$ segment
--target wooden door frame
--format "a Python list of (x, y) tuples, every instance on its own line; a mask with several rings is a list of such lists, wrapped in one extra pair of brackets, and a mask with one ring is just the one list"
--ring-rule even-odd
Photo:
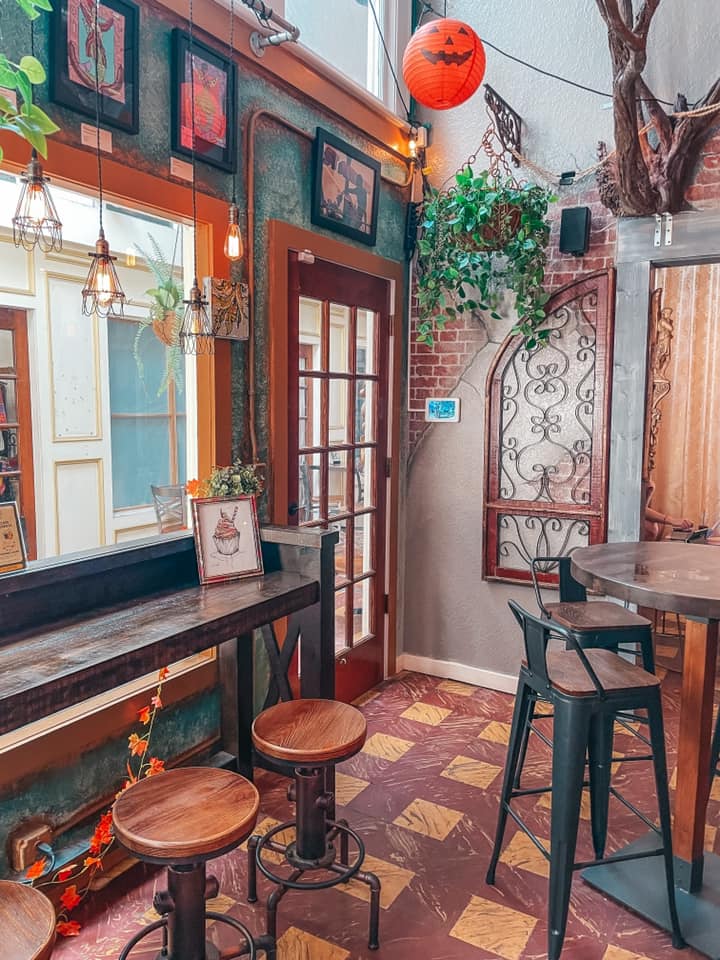
[(288, 367), (288, 260), (290, 251), (310, 251), (318, 258), (384, 279), (391, 283), (389, 366), (388, 454), (392, 461), (386, 520), (388, 617), (388, 630), (384, 661), (384, 676), (392, 676), (396, 671), (398, 606), (398, 532), (402, 345), (398, 335), (400, 318), (405, 300), (406, 268), (403, 262), (386, 259), (348, 244), (278, 220), (270, 220), (269, 225), (269, 279), (268, 304), (270, 355), (269, 359), (270, 485), (269, 504), (273, 522), (286, 524), (288, 497), (288, 416), (289, 402), (287, 373)]

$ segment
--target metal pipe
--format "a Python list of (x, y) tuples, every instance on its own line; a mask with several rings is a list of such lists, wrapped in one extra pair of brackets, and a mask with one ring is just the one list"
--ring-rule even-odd
[[(245, 167), (246, 173), (247, 235), (247, 272), (249, 295), (249, 307), (250, 325), (248, 343), (248, 413), (252, 463), (258, 462), (257, 432), (255, 420), (256, 400), (255, 365), (255, 266), (255, 140), (257, 124), (260, 119), (264, 118), (284, 127), (307, 141), (312, 142), (315, 138), (315, 134), (303, 129), (281, 115), (261, 107), (252, 113), (248, 119), (246, 130), (247, 153)], [(366, 137), (376, 143), (389, 154), (407, 163), (409, 169), (405, 181), (399, 182), (381, 174), (381, 180), (399, 189), (407, 189), (413, 182), (416, 166), (415, 160), (401, 155), (376, 139), (365, 134)]]
[(269, 35), (263, 35), (256, 31), (250, 36), (250, 44), (253, 51), (259, 57), (263, 56), (267, 46), (278, 46), (285, 42), (296, 42), (300, 35), (300, 29), (276, 13), (261, 0), (241, 0), (244, 4), (256, 14), (260, 23), (270, 29), (270, 23), (280, 28), (279, 32)]

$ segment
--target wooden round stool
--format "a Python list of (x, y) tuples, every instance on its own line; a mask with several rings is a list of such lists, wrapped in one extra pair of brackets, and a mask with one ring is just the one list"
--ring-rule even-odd
[[(275, 940), (278, 904), (289, 889), (326, 889), (355, 877), (370, 887), (370, 912), (369, 947), (377, 950), (380, 900), (380, 882), (374, 874), (360, 870), (366, 854), (363, 842), (344, 820), (334, 821), (334, 795), (326, 789), (326, 770), (358, 753), (366, 739), (366, 720), (356, 708), (336, 701), (304, 699), (280, 703), (264, 711), (254, 721), (252, 733), (255, 750), (265, 758), (292, 767), (294, 779), (287, 796), (296, 803), (296, 819), (277, 825), (263, 836), (254, 836), (249, 839), (248, 901), (257, 901), (256, 867), (277, 886), (267, 901), (267, 934)], [(262, 859), (266, 849), (282, 854), (290, 872), (283, 877)], [(302, 879), (306, 871), (327, 871), (323, 879)], [(291, 843), (282, 843), (277, 837), (289, 830), (296, 835)], [(349, 852), (350, 839), (358, 850), (351, 863)], [(333, 842), (339, 840), (339, 857)]]
[(163, 928), (163, 946), (157, 960), (219, 960), (220, 954), (215, 946), (205, 940), (205, 921), (211, 919), (230, 925), (244, 937), (245, 945), (235, 956), (247, 954), (254, 960), (257, 949), (264, 950), (269, 960), (275, 959), (275, 942), (268, 937), (254, 938), (245, 926), (233, 918), (205, 910), (205, 901), (218, 895), (219, 885), (215, 877), (206, 877), (206, 862), (235, 848), (247, 838), (256, 823), (259, 801), (258, 792), (252, 783), (236, 773), (208, 767), (188, 767), (175, 769), (137, 782), (120, 795), (113, 807), (114, 834), (120, 844), (141, 861), (167, 866), (168, 889), (155, 894), (154, 907), (163, 918), (149, 925), (127, 943), (120, 956), (124, 960), (139, 941), (155, 930)]
[(2, 939), (0, 954), (14, 960), (49, 960), (54, 946), (56, 934), (56, 918), (53, 906), (47, 897), (39, 891), (27, 885), (11, 881), (0, 880), (0, 928)]

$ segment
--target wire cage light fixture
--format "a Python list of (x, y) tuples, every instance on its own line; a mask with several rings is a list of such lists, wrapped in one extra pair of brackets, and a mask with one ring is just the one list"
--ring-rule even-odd
[[(45, 175), (36, 150), (33, 146), (30, 160), (25, 171), (21, 176), (22, 185), (15, 213), (12, 219), (13, 240), (17, 248), (21, 246), (30, 252), (38, 245), (43, 252), (62, 251), (62, 226), (49, 187), (49, 178)], [(35, 58), (34, 23), (30, 22), (31, 55)]]
[(105, 235), (103, 223), (103, 200), (102, 161), (100, 143), (100, 99), (99, 46), (100, 41), (99, 24), (99, 10), (100, 0), (94, 0), (94, 40), (96, 148), (98, 179), (99, 232), (94, 252), (88, 254), (92, 261), (85, 285), (82, 291), (82, 312), (88, 316), (95, 314), (103, 318), (111, 316), (122, 317), (124, 313), (125, 294), (122, 288), (114, 263), (117, 258), (110, 254), (110, 247)]
[[(244, 247), (239, 225), (239, 209), (237, 203), (236, 188), (237, 178), (235, 165), (232, 175), (232, 197), (228, 210), (228, 224), (224, 244), (224, 255), (230, 262), (236, 262), (242, 259), (244, 252)], [(235, 17), (234, 0), (230, 0), (230, 17), (229, 40), (231, 60), (234, 64), (235, 47), (234, 42), (234, 25)]]
[(189, 0), (189, 37), (188, 52), (190, 64), (191, 124), (192, 201), (193, 221), (193, 256), (194, 276), (188, 299), (183, 301), (186, 307), (179, 333), (179, 341), (182, 352), (187, 355), (205, 355), (213, 353), (215, 336), (207, 309), (208, 303), (198, 283), (197, 205), (196, 178), (196, 140), (195, 117), (195, 69), (193, 47), (193, 0)]

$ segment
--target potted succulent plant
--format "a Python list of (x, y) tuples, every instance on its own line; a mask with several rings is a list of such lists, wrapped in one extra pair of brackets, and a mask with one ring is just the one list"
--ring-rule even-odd
[(231, 465), (223, 467), (213, 467), (209, 478), (204, 480), (189, 480), (186, 485), (186, 491), (192, 498), (257, 496), (263, 491), (263, 480), (255, 465), (245, 464), (238, 458)]
[(518, 184), (512, 178), (500, 179), (485, 170), (476, 175), (469, 165), (456, 174), (455, 183), (448, 191), (430, 188), (423, 207), (422, 235), (418, 245), (418, 296), (420, 316), (417, 341), (432, 344), (434, 331), (467, 311), (476, 309), (489, 310), (498, 318), (494, 308), (507, 289), (514, 291), (518, 321), (512, 332), (524, 334), (529, 349), (548, 338), (550, 332), (543, 327), (545, 316), (544, 306), (549, 298), (543, 286), (550, 227), (546, 218), (549, 203), (555, 198), (545, 189), (533, 184)]

